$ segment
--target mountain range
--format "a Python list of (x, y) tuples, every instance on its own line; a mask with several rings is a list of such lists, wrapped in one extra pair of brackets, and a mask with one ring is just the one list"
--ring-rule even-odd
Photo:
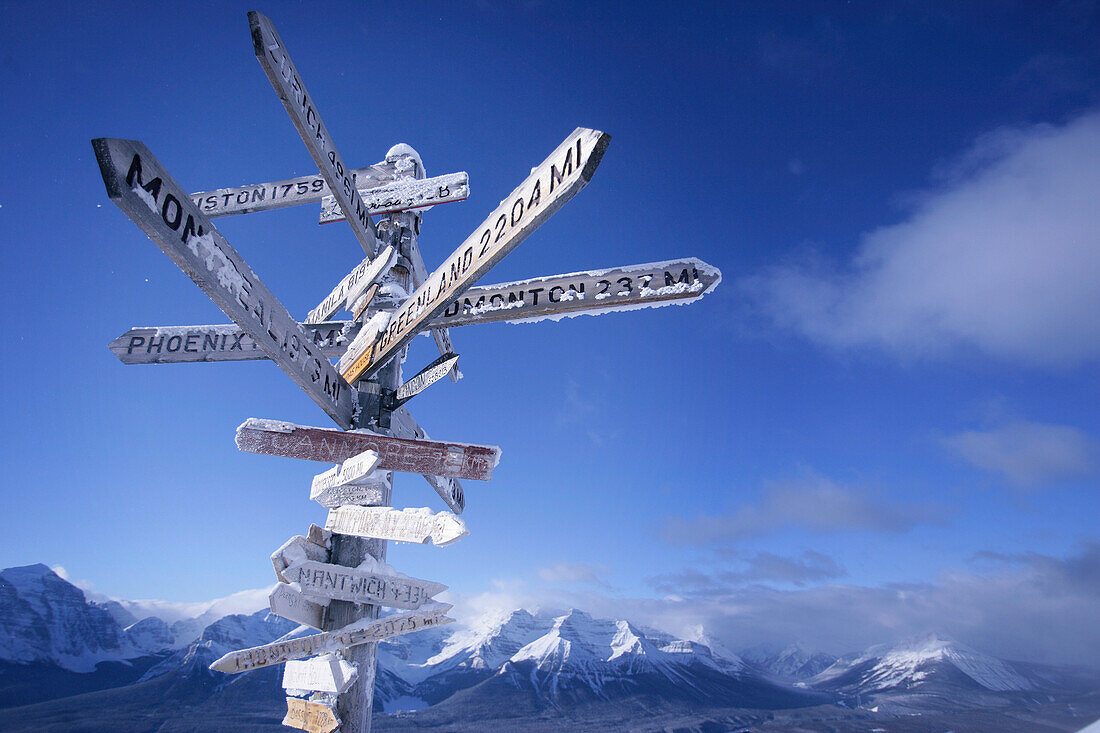
[[(708, 639), (683, 639), (621, 619), (598, 619), (578, 609), (551, 615), (514, 608), (381, 643), (375, 700), (377, 730), (481, 730), (495, 724), (510, 730), (772, 730), (870, 730), (888, 720), (895, 730), (947, 729), (1013, 731), (1076, 730), (1100, 717), (1100, 674), (1096, 670), (1054, 668), (999, 659), (935, 634), (874, 647), (838, 658), (797, 644), (759, 644), (735, 653)], [(190, 619), (174, 608), (138, 619), (136, 612), (156, 612), (157, 604), (89, 599), (43, 564), (0, 570), (0, 730), (277, 730), (285, 707), (279, 667), (232, 676), (210, 671), (208, 665), (226, 652), (312, 631), (264, 611), (220, 615), (211, 606), (192, 606)]]

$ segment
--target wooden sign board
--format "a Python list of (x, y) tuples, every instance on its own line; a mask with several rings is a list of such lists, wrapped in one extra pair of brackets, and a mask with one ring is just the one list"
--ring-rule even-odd
[(313, 344), (312, 336), (303, 329), (204, 215), (196, 208), (178, 184), (140, 142), (103, 138), (92, 141), (109, 197), (233, 320), (341, 427), (350, 428), (358, 403), (357, 393), (333, 369), (331, 364)]
[(246, 452), (331, 463), (339, 463), (367, 450), (374, 450), (381, 458), (378, 468), (384, 470), (457, 477), (490, 481), (493, 470), (499, 461), (500, 449), (495, 446), (394, 438), (363, 431), (344, 432), (328, 429), (302, 426), (280, 421), (250, 418), (237, 429), (236, 442), (239, 449)]
[(372, 476), (381, 459), (375, 451), (367, 450), (348, 459), (341, 464), (315, 476), (312, 482), (311, 491), (311, 497), (327, 489), (349, 485), (359, 485), (364, 486), (378, 483), (379, 479)]
[[(472, 287), (427, 323), (432, 329), (498, 322), (522, 323), (535, 321), (690, 303), (713, 291), (721, 281), (721, 271), (695, 257), (677, 260), (566, 274), (492, 285)], [(111, 342), (110, 349), (125, 363), (164, 363), (182, 361), (223, 361), (267, 358), (251, 339), (232, 324), (215, 326), (167, 327), (132, 330)], [(334, 321), (306, 327), (314, 330), (314, 341), (326, 356), (342, 356), (360, 328), (360, 324), (349, 321)]]
[(369, 212), (357, 189), (349, 168), (345, 166), (330, 135), (271, 21), (258, 11), (250, 11), (248, 15), (256, 56), (306, 145), (330, 191), (335, 197), (354, 233), (367, 255), (373, 257), (378, 250), (377, 233)]
[(676, 260), (573, 273), (493, 285), (472, 287), (450, 304), (429, 323), (453, 327), (504, 321), (517, 323), (584, 315), (599, 315), (605, 313), (691, 303), (712, 292), (722, 280), (719, 270), (696, 258)]
[(444, 615), (452, 606), (448, 604), (436, 604), (419, 610), (390, 615), (376, 620), (364, 619), (350, 624), (339, 630), (273, 642), (268, 644), (227, 653), (209, 666), (210, 670), (233, 674), (335, 651), (360, 644), (379, 641), (399, 635), (450, 623), (454, 620)]
[(289, 694), (303, 696), (311, 692), (323, 692), (333, 694), (343, 694), (357, 678), (357, 669), (351, 664), (332, 653), (305, 660), (292, 660), (285, 663), (282, 684)]
[[(411, 244), (409, 255), (412, 272), (414, 287), (419, 288), (427, 278), (428, 274), (422, 255), (415, 240)], [(444, 328), (432, 328), (431, 333), (440, 355), (455, 352), (448, 330)], [(461, 376), (456, 365), (448, 376), (453, 383), (457, 383)]]
[(395, 313), (388, 328), (377, 337), (364, 354), (342, 370), (345, 379), (353, 381), (363, 375), (370, 376), (402, 348), (434, 317), (482, 276), (590, 181), (611, 137), (597, 130), (578, 128), (510, 194), (473, 234), (468, 237)]
[(282, 722), (284, 726), (292, 727), (314, 733), (332, 733), (340, 727), (341, 723), (333, 708), (322, 703), (308, 701), (289, 696), (286, 700), (288, 711)]
[(271, 555), (271, 560), (278, 580), (285, 583), (293, 582), (284, 575), (284, 571), (291, 566), (309, 560), (320, 562), (327, 562), (329, 558), (329, 550), (327, 546), (321, 544), (317, 544), (302, 536), (294, 536)]
[[(125, 364), (150, 364), (257, 360), (270, 358), (254, 338), (235, 324), (133, 328), (110, 342), (108, 348)], [(325, 357), (337, 357), (345, 353), (348, 344), (359, 331), (360, 324), (347, 321), (302, 324), (303, 330), (309, 335), (316, 351)]]
[[(461, 514), (465, 507), (464, 490), (457, 478), (430, 474), (422, 474), (425, 479), (439, 495), (451, 510), (457, 514)], [(406, 407), (402, 406), (392, 412), (390, 430), (395, 437), (407, 439), (422, 440), (429, 440), (428, 435), (411, 415)]]
[(325, 610), (323, 606), (305, 597), (300, 591), (296, 590), (285, 583), (279, 583), (269, 595), (269, 606), (272, 613), (291, 621), (318, 629), (322, 628), (323, 615)]
[(447, 512), (432, 513), (428, 508), (416, 509), (409, 508), (401, 510), (387, 507), (341, 506), (330, 511), (324, 528), (339, 534), (424, 544), (430, 541), (437, 547), (447, 546), (456, 542), (469, 534), (464, 521), (454, 514)]
[(339, 486), (331, 486), (316, 490), (311, 490), (310, 499), (318, 503), (325, 508), (332, 508), (346, 505), (375, 506), (388, 504), (391, 488), (391, 474), (383, 471), (377, 478), (371, 479), (374, 483), (360, 485), (354, 484)]
[(395, 392), (391, 404), (391, 409), (404, 403), (451, 372), (459, 357), (455, 354), (444, 354), (400, 386)]
[[(425, 179), (407, 179), (371, 188), (358, 187), (359, 193), (371, 214), (383, 214), (433, 206), (438, 204), (466, 200), (470, 194), (468, 173), (461, 172)], [(334, 196), (324, 196), (321, 201), (319, 223), (324, 224), (343, 220), (345, 217)]]
[(396, 250), (389, 246), (374, 258), (365, 258), (352, 272), (345, 276), (322, 302), (307, 314), (304, 324), (314, 324), (326, 321), (345, 306), (352, 292), (361, 292), (389, 270), (396, 260)]
[(444, 584), (393, 574), (373, 573), (343, 566), (311, 561), (307, 561), (288, 568), (284, 573), (290, 581), (298, 583), (305, 595), (364, 604), (368, 603), (413, 610), (430, 601), (433, 596), (447, 589)]
[[(278, 181), (188, 194), (194, 204), (209, 218), (249, 213), (299, 205), (317, 203), (330, 193), (324, 178), (319, 174)], [(394, 163), (384, 161), (371, 166), (351, 170), (351, 177), (358, 188), (369, 188), (390, 183), (396, 176)]]

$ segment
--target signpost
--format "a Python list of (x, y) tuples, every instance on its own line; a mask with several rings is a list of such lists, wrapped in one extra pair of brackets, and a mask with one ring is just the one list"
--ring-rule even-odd
[(291, 694), (311, 692), (323, 692), (333, 694), (342, 694), (354, 682), (357, 674), (355, 667), (333, 654), (328, 654), (306, 660), (292, 660), (285, 663), (282, 686)]
[(453, 622), (446, 614), (451, 604), (435, 604), (416, 611), (394, 614), (377, 620), (365, 619), (333, 632), (325, 632), (272, 643), (228, 653), (210, 665), (211, 670), (232, 674), (282, 663), (292, 659), (300, 659), (380, 640), (420, 630)]
[(446, 585), (409, 577), (348, 568), (321, 562), (307, 561), (293, 566), (284, 571), (290, 583), (298, 583), (305, 595), (359, 603), (372, 603), (389, 607), (415, 610), (431, 600), (432, 596), (447, 589)]
[(378, 250), (376, 227), (351, 175), (351, 170), (345, 166), (286, 49), (269, 19), (258, 11), (250, 11), (248, 15), (256, 56), (296, 127), (326, 183), (366, 254), (372, 258)]
[[(382, 214), (433, 206), (439, 204), (465, 200), (470, 194), (468, 174), (463, 172), (424, 179), (408, 179), (367, 189), (359, 188), (359, 193), (371, 214)], [(321, 200), (321, 210), (318, 222), (322, 224), (344, 220), (345, 218), (335, 196), (324, 196)]]
[(92, 141), (109, 197), (232, 319), (341, 427), (350, 429), (357, 404), (356, 391), (338, 375), (312, 342), (312, 336), (303, 329), (213, 225), (194, 205), (178, 184), (140, 142), (101, 138)]
[(368, 432), (343, 432), (321, 428), (301, 426), (286, 422), (250, 418), (237, 429), (237, 445), (240, 451), (332, 463), (341, 462), (367, 450), (374, 450), (381, 458), (379, 469), (483, 480), (490, 480), (493, 470), (499, 461), (500, 449), (494, 446), (395, 438)]
[(423, 326), (485, 273), (586, 185), (594, 173), (610, 141), (610, 136), (597, 130), (577, 128), (490, 215), (415, 292), (395, 314), (386, 330), (377, 335), (364, 354), (342, 370), (342, 375), (349, 381), (372, 375), (410, 341)]
[[(369, 733), (379, 640), (449, 623), (448, 606), (430, 600), (447, 586), (390, 572), (385, 560), (388, 540), (447, 546), (466, 536), (464, 490), (458, 478), (489, 480), (501, 455), (498, 447), (432, 440), (402, 404), (447, 374), (460, 378), (448, 327), (495, 322), (525, 322), (689, 303), (712, 291), (722, 279), (719, 270), (693, 258), (574, 273), (478, 287), (473, 284), (589, 182), (611, 138), (600, 131), (578, 127), (430, 275), (419, 249), (420, 211), (436, 204), (465, 199), (469, 194), (469, 177), (462, 172), (428, 179), (418, 153), (403, 143), (393, 146), (381, 164), (348, 170), (273, 25), (261, 13), (248, 13), (255, 54), (319, 169), (318, 174), (276, 182), (186, 194), (140, 142), (103, 138), (92, 141), (109, 197), (233, 320), (233, 324), (132, 329), (109, 344), (122, 363), (139, 364), (272, 359), (343, 429), (307, 427), (280, 421), (249, 419), (238, 428), (236, 439), (241, 451), (340, 464), (314, 478), (309, 497), (330, 510), (325, 531), (316, 526), (284, 543), (270, 558), (279, 581), (268, 597), (272, 613), (322, 632), (228, 653), (210, 667), (231, 674), (287, 662), (283, 685), (293, 694), (314, 694), (309, 701), (290, 696), (284, 724), (317, 733)], [(210, 218), (321, 202), (320, 223), (346, 219), (367, 256), (299, 324), (210, 222)], [(454, 513), (391, 507), (394, 471), (421, 474)], [(399, 383), (403, 353), (413, 336), (430, 330), (441, 357), (403, 384)], [(409, 610), (379, 619), (382, 604)], [(350, 321), (328, 321), (343, 308), (354, 314)], [(339, 370), (328, 360), (340, 356)]]
[(447, 512), (432, 513), (429, 508), (397, 510), (389, 507), (341, 506), (330, 511), (324, 529), (340, 534), (425, 544), (431, 541), (436, 547), (444, 547), (458, 541), (469, 534), (464, 521), (454, 514)]
[(312, 733), (332, 733), (340, 727), (341, 723), (334, 710), (329, 706), (322, 703), (312, 702), (289, 696), (286, 700), (288, 709), (287, 713), (282, 722), (285, 726), (297, 728)]

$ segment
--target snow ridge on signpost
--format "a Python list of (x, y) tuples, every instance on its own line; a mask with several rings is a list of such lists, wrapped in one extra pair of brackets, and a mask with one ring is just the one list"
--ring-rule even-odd
[[(460, 378), (448, 327), (493, 322), (530, 322), (694, 302), (717, 287), (722, 273), (700, 260), (689, 258), (474, 287), (475, 283), (590, 181), (610, 141), (605, 132), (578, 127), (430, 274), (417, 245), (422, 214), (434, 205), (467, 199), (470, 184), (465, 173), (428, 178), (419, 154), (405, 143), (392, 146), (383, 164), (347, 169), (271, 20), (256, 11), (248, 14), (256, 56), (318, 167), (318, 176), (186, 194), (141, 142), (100, 138), (92, 142), (110, 198), (225, 311), (234, 324), (133, 329), (108, 345), (124, 364), (272, 359), (340, 426), (341, 431), (249, 417), (236, 431), (240, 451), (336, 464), (313, 479), (308, 497), (330, 510), (324, 529), (312, 524), (307, 534), (286, 540), (270, 557), (278, 582), (269, 597), (271, 611), (320, 632), (229, 653), (211, 665), (212, 670), (232, 674), (285, 663), (286, 726), (317, 732), (369, 733), (379, 640), (452, 622), (449, 605), (434, 600), (447, 586), (399, 574), (385, 562), (388, 540), (448, 546), (470, 534), (462, 518), (466, 495), (458, 479), (489, 480), (501, 456), (497, 447), (431, 439), (404, 405), (445, 375)], [(320, 223), (346, 219), (367, 256), (299, 324), (210, 222), (211, 218), (321, 202)], [(393, 472), (421, 474), (452, 512), (392, 507)], [(402, 385), (401, 368), (411, 338), (430, 330), (441, 356)], [(341, 308), (352, 313), (350, 321), (329, 321)], [(392, 293), (413, 293), (401, 303)], [(400, 610), (382, 617), (382, 606)]]

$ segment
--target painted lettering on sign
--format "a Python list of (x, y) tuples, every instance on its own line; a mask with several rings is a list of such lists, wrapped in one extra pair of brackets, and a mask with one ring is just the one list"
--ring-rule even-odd
[(290, 581), (298, 583), (304, 594), (359, 603), (369, 603), (404, 609), (417, 609), (433, 597), (448, 587), (438, 583), (402, 576), (371, 573), (352, 568), (307, 560), (283, 571)]
[[(359, 192), (371, 214), (383, 214), (431, 206), (449, 202), (465, 200), (469, 196), (468, 173), (463, 172), (431, 178), (407, 180), (367, 189), (360, 187)], [(334, 196), (325, 196), (321, 201), (320, 224), (340, 221), (345, 218)]]
[(301, 659), (358, 645), (453, 622), (446, 614), (452, 605), (438, 603), (420, 610), (391, 615), (377, 620), (366, 619), (352, 623), (338, 631), (321, 633), (272, 643), (228, 653), (210, 665), (210, 670), (233, 674), (282, 663), (292, 659)]
[(504, 200), (482, 225), (437, 269), (395, 313), (387, 329), (381, 332), (361, 356), (341, 371), (347, 381), (353, 381), (363, 375), (370, 376), (402, 348), (425, 324), (478, 279), (583, 187), (591, 178), (610, 140), (610, 136), (598, 131), (578, 128)]
[(416, 543), (432, 542), (438, 547), (450, 545), (469, 534), (464, 521), (455, 515), (448, 512), (433, 513), (429, 508), (400, 510), (389, 507), (341, 506), (330, 511), (324, 528), (339, 534)]
[(262, 349), (342, 427), (349, 428), (358, 405), (357, 393), (337, 373), (313, 344), (312, 338), (288, 312), (240, 256), (189, 199), (182, 189), (140, 142), (111, 139), (96, 139), (93, 144), (109, 196), (213, 301), (259, 344)]
[[(259, 360), (269, 358), (254, 338), (234, 323), (204, 326), (187, 326), (131, 329), (109, 343), (108, 347), (124, 364), (149, 364), (186, 362)], [(341, 356), (361, 326), (349, 320), (303, 325), (303, 329), (311, 335), (313, 344), (324, 357)]]
[(301, 426), (279, 421), (250, 418), (237, 429), (237, 445), (241, 451), (331, 463), (339, 463), (366, 450), (373, 450), (382, 458), (377, 468), (384, 470), (488, 480), (499, 460), (500, 449), (494, 446), (400, 439), (362, 431), (343, 432), (321, 428)]
[(363, 290), (389, 270), (395, 261), (397, 254), (393, 247), (389, 246), (373, 259), (366, 258), (334, 288), (326, 298), (306, 316), (305, 323), (310, 324), (322, 322), (330, 318), (343, 307), (352, 295)]

